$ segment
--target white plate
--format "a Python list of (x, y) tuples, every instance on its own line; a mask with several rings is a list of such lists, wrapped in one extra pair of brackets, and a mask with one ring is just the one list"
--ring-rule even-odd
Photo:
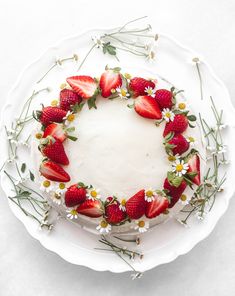
[[(119, 54), (120, 60), (120, 65), (124, 71), (134, 69), (140, 72), (147, 71), (154, 76), (154, 73), (166, 78), (178, 88), (185, 90), (185, 95), (189, 98), (193, 109), (200, 112), (210, 121), (211, 113), (207, 107), (210, 94), (219, 108), (223, 108), (226, 122), (229, 126), (225, 134), (225, 142), (229, 147), (233, 147), (235, 143), (234, 134), (235, 122), (234, 117), (235, 113), (225, 86), (216, 76), (207, 63), (200, 64), (203, 80), (204, 102), (200, 101), (200, 94), (199, 83), (196, 68), (189, 61), (197, 55), (168, 36), (159, 33), (159, 39), (156, 45), (157, 55), (155, 63), (148, 63), (144, 60), (127, 54)], [(229, 154), (230, 164), (227, 168), (227, 178), (225, 191), (219, 195), (211, 212), (202, 223), (193, 218), (190, 222), (191, 227), (186, 229), (172, 218), (166, 223), (156, 227), (142, 236), (139, 248), (144, 254), (144, 260), (132, 262), (136, 270), (145, 271), (161, 264), (172, 261), (178, 256), (186, 253), (193, 248), (196, 244), (209, 235), (222, 215), (226, 210), (230, 199), (234, 192), (234, 183), (235, 173), (232, 169), (235, 161), (233, 153)], [(98, 242), (96, 235), (85, 231), (77, 226), (63, 219), (58, 220), (52, 232), (40, 231), (36, 222), (24, 215), (14, 204), (10, 202), (10, 207), (18, 219), (22, 221), (29, 233), (48, 249), (56, 253), (66, 260), (72, 263), (86, 266), (99, 271), (109, 270), (113, 272), (123, 272), (131, 269), (113, 253), (95, 250), (94, 247), (102, 247)], [(76, 73), (78, 65), (71, 62), (66, 63), (62, 68), (55, 68), (38, 86), (36, 82), (41, 76), (52, 64), (57, 56), (61, 58), (71, 56), (75, 53), (82, 57), (92, 44), (91, 36), (98, 35), (106, 30), (91, 30), (83, 34), (66, 39), (57, 45), (48, 49), (40, 58), (26, 68), (11, 91), (2, 113), (1, 136), (4, 132), (3, 126), (9, 123), (15, 116), (19, 106), (33, 91), (47, 86), (60, 84), (69, 73)], [(97, 48), (92, 54), (80, 72), (87, 74), (100, 74), (106, 64), (117, 66), (119, 62), (103, 54)], [(6, 177), (2, 174), (1, 183), (6, 195), (10, 194)], [(1, 164), (6, 157), (6, 145), (1, 145)], [(36, 106), (46, 97), (42, 93), (39, 100), (35, 102)]]

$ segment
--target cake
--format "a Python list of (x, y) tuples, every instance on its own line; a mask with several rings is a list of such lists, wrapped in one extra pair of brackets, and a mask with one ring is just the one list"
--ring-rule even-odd
[(199, 127), (195, 116), (182, 92), (176, 89), (164, 79), (158, 76), (152, 78), (144, 77), (139, 73), (134, 76), (122, 73), (120, 68), (106, 68), (99, 78), (85, 75), (81, 75), (66, 77), (64, 82), (56, 87), (58, 99), (52, 101), (48, 100), (48, 105), (34, 112), (34, 116), (38, 121), (37, 130), (33, 132), (33, 156), (36, 161), (37, 178), (41, 189), (51, 204), (61, 215), (66, 216), (88, 230), (100, 233), (117, 232), (128, 233), (143, 232), (177, 214), (189, 201), (194, 189), (202, 183), (200, 176), (204, 166), (204, 147)]

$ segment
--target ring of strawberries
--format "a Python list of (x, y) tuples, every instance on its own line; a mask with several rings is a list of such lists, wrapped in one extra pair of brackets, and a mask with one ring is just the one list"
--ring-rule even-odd
[(163, 136), (165, 148), (169, 161), (175, 161), (174, 170), (168, 172), (161, 190), (148, 190), (142, 189), (128, 199), (120, 201), (115, 197), (108, 197), (105, 201), (101, 201), (96, 194), (88, 196), (88, 192), (92, 192), (93, 187), (79, 182), (70, 186), (66, 190), (64, 197), (66, 207), (76, 209), (77, 213), (85, 216), (97, 218), (102, 216), (109, 224), (120, 225), (128, 221), (138, 219), (145, 215), (149, 219), (154, 218), (162, 213), (166, 213), (168, 208), (172, 208), (182, 195), (187, 186), (200, 185), (200, 158), (198, 152), (194, 149), (189, 150), (190, 144), (183, 134), (188, 127), (193, 127), (191, 122), (197, 119), (182, 108), (176, 108), (176, 97), (178, 93), (174, 88), (170, 90), (164, 89), (157, 89), (157, 81), (138, 77), (131, 78), (129, 74), (122, 75), (119, 68), (106, 68), (100, 79), (82, 75), (66, 78), (67, 84), (60, 92), (60, 98), (57, 106), (43, 106), (41, 111), (34, 111), (34, 116), (41, 124), (43, 132), (40, 138), (39, 150), (44, 157), (39, 170), (42, 176), (51, 181), (66, 183), (70, 181), (70, 176), (63, 167), (70, 164), (62, 142), (69, 140), (76, 140), (76, 138), (70, 135), (74, 128), (66, 128), (64, 123), (68, 114), (73, 115), (80, 111), (86, 102), (90, 108), (96, 108), (96, 99), (98, 95), (106, 99), (122, 98), (126, 99), (133, 98), (133, 104), (128, 106), (133, 108), (137, 114), (147, 119), (153, 120), (157, 126), (166, 120)]

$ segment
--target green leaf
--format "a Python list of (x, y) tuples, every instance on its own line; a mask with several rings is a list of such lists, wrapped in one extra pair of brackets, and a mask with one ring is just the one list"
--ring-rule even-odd
[(92, 97), (87, 101), (89, 109), (93, 108), (97, 109), (96, 102), (96, 97)]
[(75, 127), (70, 127), (65, 130), (68, 132), (74, 132), (75, 131)]
[(26, 163), (22, 163), (21, 168), (21, 172), (24, 173), (26, 169)]
[(183, 178), (184, 177), (176, 177), (171, 181), (173, 182), (171, 182), (173, 186), (178, 187), (179, 187), (182, 182)]
[(188, 120), (191, 121), (196, 121), (197, 119), (198, 118), (194, 115), (191, 115), (187, 116)]
[(187, 174), (189, 177), (193, 179), (194, 177), (198, 175), (198, 172), (188, 172)]
[(71, 107), (73, 108), (71, 108), (73, 112), (77, 113), (82, 110), (83, 107), (85, 103), (83, 102), (79, 104), (77, 103), (73, 106)]
[(27, 197), (31, 195), (31, 192), (27, 191), (24, 191), (20, 193), (20, 196)]
[(191, 124), (190, 123), (189, 121), (189, 125), (191, 128), (195, 128), (195, 126)]
[(35, 178), (34, 174), (30, 171), (30, 180), (33, 181), (35, 180)]
[(67, 138), (73, 141), (76, 141), (78, 138), (74, 136), (68, 135)]
[(169, 142), (174, 136), (174, 132), (171, 132), (167, 134), (164, 138), (165, 143)]
[(86, 188), (88, 187), (82, 182), (78, 182), (79, 187)]
[(167, 178), (170, 183), (171, 183), (171, 182), (175, 177), (176, 176), (175, 173), (171, 172), (167, 172)]

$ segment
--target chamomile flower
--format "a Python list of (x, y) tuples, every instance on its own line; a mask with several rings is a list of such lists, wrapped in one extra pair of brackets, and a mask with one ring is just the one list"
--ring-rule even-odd
[(100, 233), (108, 233), (110, 232), (112, 227), (111, 226), (106, 220), (101, 220), (96, 228)]
[(178, 153), (175, 155), (171, 155), (173, 154), (168, 155), (168, 160), (171, 162), (175, 161), (179, 159), (180, 159), (180, 155)]
[(86, 193), (87, 198), (92, 200), (99, 199), (100, 199), (101, 195), (100, 194), (100, 189), (98, 189), (91, 187), (93, 188), (91, 188), (87, 190), (87, 195)]
[(55, 193), (50, 196), (52, 201), (56, 204), (59, 205), (61, 205), (62, 201), (61, 196), (61, 194), (56, 194), (58, 193), (54, 192)]
[(188, 109), (188, 107), (185, 101), (181, 101), (176, 104), (176, 108), (180, 110), (181, 111), (187, 111)]
[(200, 64), (203, 62), (203, 57), (197, 56), (193, 57), (190, 57), (188, 61), (189, 63), (193, 65)]
[(116, 92), (117, 92), (119, 97), (123, 99), (127, 99), (131, 96), (130, 95), (125, 87), (122, 87), (120, 86), (116, 88)]
[(187, 142), (190, 143), (191, 146), (195, 146), (195, 145), (197, 142), (195, 138), (190, 136), (186, 138)]
[(149, 87), (145, 87), (145, 93), (149, 96), (153, 97), (154, 99), (155, 95), (156, 89), (151, 88), (153, 87), (147, 86)]
[(176, 177), (177, 176), (181, 177), (186, 174), (189, 167), (188, 163), (185, 163), (184, 160), (180, 160), (178, 158), (172, 165), (172, 171), (176, 173)]
[(54, 183), (52, 181), (45, 179), (43, 179), (40, 186), (40, 190), (44, 192), (49, 193), (54, 190)]
[(185, 205), (189, 204), (190, 200), (190, 199), (187, 195), (183, 194), (180, 196), (179, 202), (183, 205)]
[(141, 220), (137, 220), (139, 221), (135, 221), (136, 225), (134, 228), (134, 229), (140, 231), (138, 232), (142, 233), (146, 232), (149, 227), (149, 222), (147, 221)]
[(57, 99), (55, 99), (51, 101), (51, 106), (55, 107), (58, 106), (59, 102)]
[(123, 211), (124, 213), (126, 210), (126, 199), (123, 198), (120, 202), (119, 209)]
[(66, 126), (70, 125), (75, 119), (75, 114), (73, 112), (69, 111), (68, 111), (66, 115), (63, 119), (64, 121), (65, 119), (64, 123)]
[(100, 36), (94, 36), (93, 35), (92, 40), (98, 49), (99, 48), (103, 47), (104, 42)]
[(65, 183), (59, 183), (58, 182), (57, 187), (55, 191), (56, 194), (58, 195), (62, 195), (66, 192), (67, 188), (66, 189)]
[(71, 219), (69, 220), (76, 219), (78, 218), (78, 213), (76, 209), (71, 209), (66, 211), (67, 214), (67, 218)]
[(155, 198), (156, 193), (152, 188), (148, 188), (150, 189), (145, 190), (145, 200), (148, 202), (152, 202)]
[(175, 114), (168, 108), (164, 108), (162, 112), (162, 115), (164, 119), (166, 122), (173, 121), (175, 116)]

